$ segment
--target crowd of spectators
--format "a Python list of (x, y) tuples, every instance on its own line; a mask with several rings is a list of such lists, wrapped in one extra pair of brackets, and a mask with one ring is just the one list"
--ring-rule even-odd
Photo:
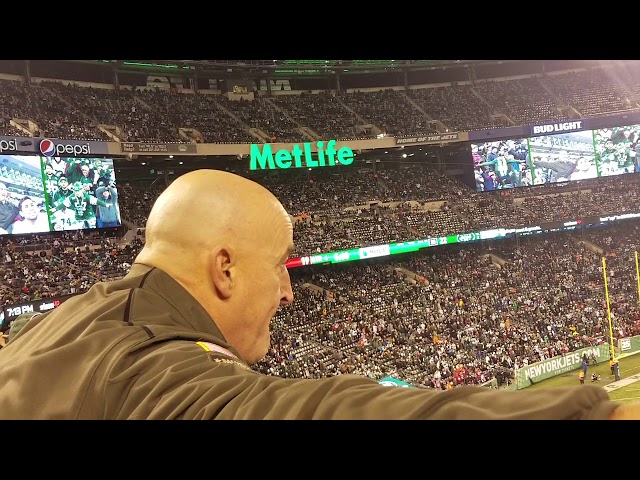
[(98, 281), (106, 281), (124, 276), (130, 267), (132, 255), (138, 251), (142, 244), (139, 238), (126, 245), (121, 245), (111, 231), (93, 232), (84, 233), (79, 230), (74, 232), (58, 232), (49, 234), (26, 236), (3, 236), (0, 248), (2, 282), (0, 286), (0, 295), (3, 305), (10, 305), (50, 297), (58, 297), (82, 292)]
[(357, 90), (351, 93), (342, 93), (339, 98), (349, 110), (357, 113), (359, 117), (365, 120), (365, 124), (372, 124), (376, 126), (385, 134), (389, 136), (398, 136), (431, 133), (435, 132), (430, 126), (428, 117), (419, 109), (415, 105), (405, 93), (406, 92), (390, 89), (373, 92), (365, 92)]
[[(254, 143), (257, 139), (249, 133), (242, 123), (228, 113), (219, 102), (218, 96), (208, 95), (185, 94), (157, 89), (135, 91), (135, 97), (143, 100), (148, 109), (154, 110), (169, 124), (179, 132), (180, 127), (198, 132), (201, 142), (208, 143)], [(155, 141), (162, 141), (162, 138), (156, 138)]]
[(570, 105), (579, 112), (580, 118), (597, 116), (601, 115), (601, 106), (606, 104), (608, 112), (623, 112), (637, 109), (637, 104), (631, 102), (626, 91), (618, 82), (614, 81), (608, 71), (600, 69), (593, 69), (583, 72), (572, 72), (561, 75), (547, 75), (541, 80), (559, 99), (565, 105)]
[(155, 200), (167, 185), (155, 182), (148, 183), (144, 182), (124, 182), (118, 186), (120, 193), (118, 201), (122, 218), (134, 224), (134, 226), (141, 227), (145, 225), (147, 217)]
[(487, 129), (505, 127), (503, 123), (492, 118), (494, 111), (490, 105), (476, 96), (470, 85), (462, 85), (458, 84), (450, 87), (418, 88), (409, 90), (407, 94), (414, 102), (434, 119), (439, 120), (452, 131), (463, 131)]
[[(467, 131), (632, 111), (640, 109), (633, 99), (640, 82), (640, 71), (636, 69), (616, 70), (612, 66), (558, 74), (456, 83), (447, 86), (413, 85), (406, 89), (392, 89), (308, 92), (265, 97), (262, 93), (249, 100), (234, 101), (223, 95), (185, 93), (172, 89), (95, 88), (49, 80), (27, 85), (22, 80), (0, 80), (0, 110), (5, 132), (11, 119), (32, 120), (38, 128), (34, 135), (67, 139), (104, 140), (111, 139), (97, 126), (108, 125), (118, 128), (113, 132), (123, 141), (166, 142), (251, 143), (268, 139), (273, 142), (299, 142), (310, 140), (302, 131), (304, 127), (322, 138), (348, 140), (374, 138), (378, 132), (393, 136), (433, 133), (437, 121), (449, 131)], [(263, 135), (252, 133), (251, 128), (260, 130)], [(188, 135), (184, 131), (196, 131), (197, 135)]]
[(574, 117), (568, 117), (557, 108), (557, 102), (543, 86), (537, 78), (524, 78), (504, 81), (488, 80), (477, 83), (474, 88), (492, 107), (497, 112), (501, 112), (508, 116), (516, 125), (524, 125), (561, 120), (566, 120)]
[[(5, 125), (13, 119), (33, 122), (37, 127), (32, 136), (46, 136), (55, 138), (106, 141), (110, 140), (108, 135), (99, 130), (88, 106), (80, 101), (67, 101), (49, 88), (60, 85), (56, 82), (45, 82), (41, 84), (33, 83), (27, 86), (23, 81), (0, 80), (0, 107)], [(19, 136), (30, 136), (21, 131)]]
[[(476, 244), (442, 247), (389, 259), (373, 259), (363, 264), (347, 264), (295, 269), (291, 271), (296, 297), (294, 304), (281, 309), (274, 321), (272, 347), (267, 357), (253, 367), (261, 371), (292, 377), (314, 377), (350, 373), (380, 378), (389, 375), (426, 388), (448, 388), (463, 383), (484, 383), (495, 377), (502, 386), (511, 382), (516, 368), (575, 349), (607, 342), (600, 256), (581, 243), (584, 239), (603, 249), (610, 260), (610, 289), (617, 336), (640, 335), (640, 318), (635, 300), (637, 286), (632, 258), (636, 248), (640, 224), (630, 221), (621, 225), (571, 233), (531, 236)], [(119, 245), (112, 239), (98, 236), (91, 240), (80, 232), (63, 232), (57, 236), (3, 237), (2, 304), (80, 293), (99, 280), (110, 280), (125, 275), (145, 239), (139, 236), (129, 245)], [(349, 209), (350, 216), (327, 221), (328, 215), (317, 225), (307, 218), (296, 223), (294, 231), (298, 252), (306, 248), (327, 251), (415, 238), (411, 222), (402, 220), (416, 212), (415, 204), (400, 202), (395, 208)], [(135, 184), (120, 183), (131, 203), (122, 212), (147, 212), (160, 189), (150, 190)], [(622, 199), (636, 182), (624, 177), (599, 179), (605, 184), (591, 183), (590, 189), (607, 191), (612, 194), (605, 206), (617, 209), (616, 191)], [(456, 191), (437, 213), (450, 216), (460, 193)], [(497, 203), (476, 208), (497, 206), (498, 199), (513, 203), (513, 198), (468, 194)], [(570, 194), (548, 200), (556, 205)], [(24, 248), (35, 241), (37, 248)]]
[[(599, 247), (608, 260), (615, 337), (640, 335), (634, 255), (638, 248), (639, 223), (630, 220), (617, 225), (561, 234), (535, 235), (495, 241), (436, 248), (405, 255), (331, 266), (317, 266), (290, 270), (296, 301), (280, 310), (274, 319), (271, 350), (254, 368), (267, 373), (308, 379), (353, 372), (377, 379), (390, 375), (426, 388), (444, 389), (467, 383), (482, 384), (494, 378), (503, 386), (511, 381), (517, 368), (583, 347), (607, 342), (607, 325)], [(600, 114), (626, 107), (622, 90), (610, 85), (612, 79), (596, 70), (547, 77), (407, 90), (291, 95), (236, 102), (213, 95), (193, 95), (161, 90), (108, 90), (46, 82), (30, 85), (0, 79), (0, 103), (4, 131), (11, 131), (10, 118), (34, 119), (45, 136), (100, 139), (98, 123), (120, 126), (125, 140), (181, 141), (180, 128), (196, 129), (206, 142), (245, 143), (256, 140), (247, 129), (259, 128), (276, 141), (298, 141), (304, 126), (324, 137), (359, 138), (356, 124), (374, 124), (391, 136), (428, 131), (431, 117), (462, 131), (497, 126), (495, 114), (501, 112), (520, 123), (555, 118), (557, 100), (572, 104), (585, 115), (596, 115), (593, 105), (601, 105)], [(514, 228), (558, 220), (636, 211), (640, 194), (638, 175), (624, 175), (480, 194), (454, 179), (417, 163), (400, 165), (382, 164), (376, 169), (343, 168), (252, 173), (241, 171), (273, 191), (294, 219), (295, 256), (476, 231), (494, 227)], [(125, 276), (144, 242), (143, 231), (126, 245), (103, 233), (78, 231), (31, 236), (3, 236), (0, 248), (3, 281), (0, 287), (2, 305), (79, 293), (97, 282)], [(121, 218), (142, 228), (155, 199), (167, 185), (119, 178)], [(630, 73), (625, 79), (629, 86), (640, 84)], [(525, 100), (530, 88), (535, 96), (535, 106)]]
[[(608, 343), (608, 327), (600, 256), (580, 243), (584, 236), (571, 233), (549, 236), (538, 236), (488, 243), (481, 246), (450, 246), (402, 257), (396, 261), (385, 259), (371, 260), (365, 265), (342, 265), (290, 272), (295, 280), (296, 301), (279, 312), (273, 326), (274, 342), (268, 356), (255, 367), (262, 371), (292, 377), (313, 378), (353, 372), (377, 378), (392, 376), (420, 386), (444, 389), (459, 384), (481, 384), (495, 377), (502, 386), (511, 381), (517, 368), (581, 348)], [(637, 247), (638, 223), (596, 230), (594, 234), (607, 245), (607, 254), (612, 260), (609, 272), (615, 278), (610, 283), (615, 337), (640, 335), (640, 315), (635, 295), (637, 287), (632, 253)], [(500, 268), (494, 258), (503, 261)]]
[(96, 125), (99, 124), (120, 127), (123, 141), (152, 142), (161, 138), (168, 142), (180, 140), (177, 128), (170, 119), (163, 116), (156, 109), (150, 108), (139, 101), (131, 89), (103, 89), (87, 87), (82, 87), (72, 84), (64, 84), (57, 82), (42, 82), (40, 86), (45, 86), (71, 105), (75, 105), (80, 110), (91, 116)]
[[(256, 128), (268, 134), (271, 142), (285, 142), (296, 143), (308, 141), (308, 137), (300, 132), (301, 125), (291, 120), (291, 117), (275, 106), (267, 99), (257, 96), (254, 101), (244, 100), (243, 96), (239, 101), (230, 100), (223, 96), (219, 96), (218, 100), (223, 107), (234, 114), (245, 124), (252, 128)], [(302, 120), (296, 116), (298, 122)]]
[(631, 97), (637, 98), (640, 93), (640, 65), (636, 62), (625, 62), (624, 65), (617, 65), (612, 68), (611, 72), (625, 85), (629, 87)]
[[(24, 132), (18, 128), (11, 124), (11, 118), (5, 117), (0, 117), (0, 135), (11, 136), (22, 136)], [(0, 94), (1, 96), (1, 91)]]
[[(402, 169), (379, 170), (377, 174), (367, 169), (336, 168), (336, 172), (327, 169), (268, 172), (262, 175), (242, 171), (269, 189), (276, 195), (296, 222), (295, 237), (298, 256), (363, 247), (378, 243), (387, 243), (472, 232), (496, 227), (511, 228), (534, 226), (546, 222), (560, 221), (637, 211), (640, 198), (640, 181), (636, 175), (622, 175), (570, 182), (560, 185), (547, 185), (478, 193), (462, 183), (419, 165), (406, 166)], [(123, 190), (120, 206), (122, 218), (142, 227), (153, 201), (166, 186), (157, 180), (153, 185), (120, 183)]]

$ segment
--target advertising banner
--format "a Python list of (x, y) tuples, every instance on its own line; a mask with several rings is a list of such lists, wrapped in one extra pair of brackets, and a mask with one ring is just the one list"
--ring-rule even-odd
[[(593, 117), (582, 119), (574, 119), (548, 123), (482, 130), (476, 130), (468, 132), (469, 141), (489, 140), (494, 139), (516, 137), (525, 137), (583, 130), (593, 130), (610, 127), (629, 125), (636, 123), (640, 123), (640, 112), (629, 112), (621, 114), (598, 117)], [(579, 127), (575, 126), (579, 123)]]
[(47, 157), (64, 156), (70, 156), (75, 157), (97, 155), (105, 155), (109, 153), (108, 148), (108, 142), (89, 141), (79, 140), (64, 140), (44, 138), (0, 136), (0, 154), (33, 153)]
[(436, 143), (449, 142), (455, 142), (460, 140), (460, 132), (455, 132), (451, 133), (430, 134), (421, 136), (404, 136), (396, 137), (396, 145), (415, 144), (419, 143), (422, 144)]
[(581, 367), (583, 353), (589, 357), (593, 355), (598, 363), (609, 360), (610, 348), (608, 344), (597, 345), (597, 346), (580, 349), (561, 356), (558, 356), (519, 368), (516, 372), (516, 377), (515, 382), (518, 389), (525, 388), (535, 383), (570, 371), (577, 370)]
[(0, 324), (0, 329), (3, 333), (9, 330), (11, 322), (20, 315), (24, 313), (43, 313), (60, 306), (65, 301), (74, 296), (73, 294), (54, 298), (48, 298), (22, 303), (3, 306), (2, 314), (3, 318)]
[(617, 353), (623, 356), (627, 355), (634, 354), (640, 351), (640, 336), (635, 336), (631, 337), (627, 337), (618, 339), (617, 346)]
[(133, 142), (122, 142), (120, 145), (122, 153), (161, 153), (176, 154), (197, 153), (197, 149), (195, 144), (167, 143), (155, 143)]

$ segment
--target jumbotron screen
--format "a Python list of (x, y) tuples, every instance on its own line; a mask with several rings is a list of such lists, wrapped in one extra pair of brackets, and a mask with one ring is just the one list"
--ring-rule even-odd
[(121, 225), (121, 221), (113, 160), (109, 158), (70, 158), (27, 155), (0, 155), (0, 234), (5, 235), (10, 234), (17, 235), (58, 231), (116, 227)]
[(470, 144), (475, 176), (476, 190), (480, 192), (578, 180), (629, 173), (640, 172), (640, 125), (624, 126), (512, 139)]

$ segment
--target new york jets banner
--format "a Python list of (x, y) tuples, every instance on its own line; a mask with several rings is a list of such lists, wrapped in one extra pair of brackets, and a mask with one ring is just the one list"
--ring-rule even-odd
[(516, 378), (517, 389), (525, 388), (533, 384), (545, 379), (581, 368), (583, 354), (586, 354), (589, 358), (592, 354), (596, 359), (598, 363), (610, 360), (609, 359), (610, 348), (608, 344), (604, 344), (580, 349), (562, 356), (558, 356), (520, 368), (515, 372)]

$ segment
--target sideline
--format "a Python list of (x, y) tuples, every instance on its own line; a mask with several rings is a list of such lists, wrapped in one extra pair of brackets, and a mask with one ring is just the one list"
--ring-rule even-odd
[[(639, 374), (635, 374), (617, 381), (612, 382), (602, 386), (608, 391), (613, 391), (623, 387), (627, 386), (636, 382), (640, 381), (640, 372)], [(637, 352), (622, 354), (618, 357), (619, 360), (626, 357), (632, 356), (636, 354), (640, 353), (638, 350)]]
[(624, 387), (636, 382), (640, 381), (640, 374), (636, 374), (617, 381), (615, 381), (605, 385), (601, 385), (608, 391), (613, 391), (619, 388)]

